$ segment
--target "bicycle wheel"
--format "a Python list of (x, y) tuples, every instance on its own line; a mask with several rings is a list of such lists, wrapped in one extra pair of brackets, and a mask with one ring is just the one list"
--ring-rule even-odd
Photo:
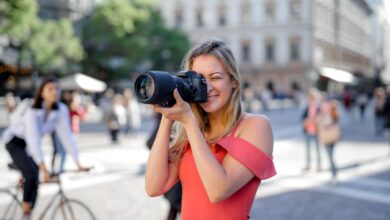
[(96, 219), (93, 213), (92, 212), (86, 205), (79, 201), (71, 199), (63, 200), (57, 207), (56, 206), (51, 219), (54, 220), (94, 220)]
[(9, 220), (22, 219), (23, 215), (22, 205), (20, 201), (18, 200), (17, 195), (12, 194), (10, 191), (0, 191), (0, 220)]

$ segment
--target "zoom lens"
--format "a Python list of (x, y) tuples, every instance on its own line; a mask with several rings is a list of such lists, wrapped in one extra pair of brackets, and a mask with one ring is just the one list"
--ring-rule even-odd
[(153, 95), (155, 91), (155, 85), (154, 81), (152, 77), (148, 75), (142, 75), (137, 81), (139, 82), (136, 84), (136, 92), (140, 97), (140, 98), (145, 100), (150, 99)]

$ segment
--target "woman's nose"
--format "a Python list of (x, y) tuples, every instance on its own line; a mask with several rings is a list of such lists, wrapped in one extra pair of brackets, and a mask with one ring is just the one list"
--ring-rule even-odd
[(207, 92), (211, 91), (213, 87), (212, 86), (212, 85), (209, 80), (206, 80), (207, 84)]

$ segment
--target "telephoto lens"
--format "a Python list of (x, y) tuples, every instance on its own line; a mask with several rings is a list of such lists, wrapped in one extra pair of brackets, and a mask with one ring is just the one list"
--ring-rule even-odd
[(140, 74), (135, 81), (134, 87), (136, 96), (139, 101), (146, 104), (157, 104), (163, 107), (172, 107), (176, 102), (173, 93), (174, 89), (177, 88), (180, 95), (187, 102), (199, 103), (207, 101), (207, 83), (204, 77), (200, 74), (193, 71), (185, 71), (174, 74), (162, 71), (150, 71)]

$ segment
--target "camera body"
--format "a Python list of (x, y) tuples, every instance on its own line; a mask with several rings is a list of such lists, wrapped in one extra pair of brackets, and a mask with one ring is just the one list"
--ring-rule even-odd
[(150, 104), (157, 104), (163, 107), (172, 107), (176, 102), (173, 93), (174, 89), (177, 88), (180, 95), (184, 101), (192, 103), (201, 103), (207, 101), (207, 83), (205, 78), (200, 74), (194, 71), (183, 71), (173, 74), (162, 71), (148, 71), (138, 76), (134, 84), (135, 93), (137, 98), (141, 103)]

